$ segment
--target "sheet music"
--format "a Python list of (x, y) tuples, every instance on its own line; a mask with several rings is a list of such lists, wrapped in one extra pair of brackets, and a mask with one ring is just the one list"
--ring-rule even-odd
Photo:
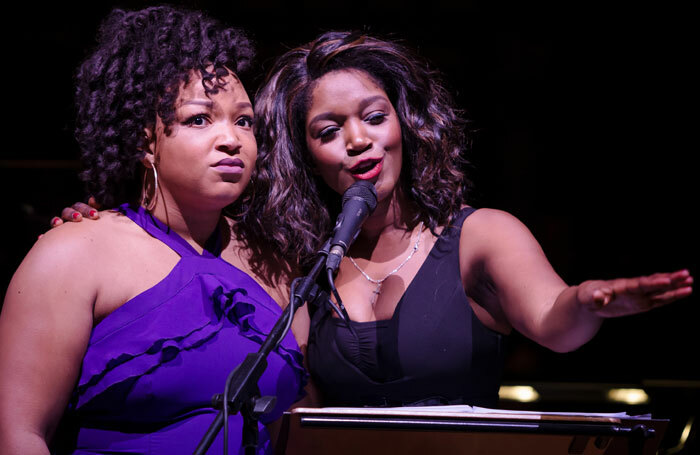
[(371, 411), (395, 411), (427, 413), (444, 413), (467, 414), (502, 414), (530, 416), (571, 416), (594, 417), (636, 419), (651, 419), (651, 414), (638, 415), (634, 416), (625, 412), (607, 413), (560, 412), (530, 411), (486, 408), (466, 405), (447, 405), (445, 406), (390, 407), (375, 408), (369, 407), (358, 408), (330, 407), (318, 409), (326, 411), (348, 412), (354, 409), (360, 412)]

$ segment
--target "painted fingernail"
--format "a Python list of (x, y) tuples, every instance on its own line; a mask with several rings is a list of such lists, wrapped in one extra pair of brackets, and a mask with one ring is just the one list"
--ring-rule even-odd
[(41, 235), (38, 235), (37, 239), (41, 239), (42, 238), (44, 234), (39, 234)]
[(58, 223), (59, 219), (58, 217), (53, 217), (51, 221), (51, 225), (56, 225)]
[(72, 214), (72, 218), (75, 219), (79, 219), (77, 218), (81, 215), (80, 214), (76, 212)]
[(97, 211), (96, 210), (92, 210), (89, 212), (89, 216), (92, 217), (94, 217), (97, 213)]

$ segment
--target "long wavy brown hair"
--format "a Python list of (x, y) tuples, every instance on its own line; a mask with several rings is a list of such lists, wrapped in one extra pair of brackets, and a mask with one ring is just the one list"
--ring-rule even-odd
[(413, 209), (414, 217), (409, 223), (424, 222), (434, 233), (437, 226), (445, 225), (466, 201), (471, 185), (464, 172), (468, 164), (463, 155), (469, 143), (466, 121), (445, 89), (440, 74), (429, 67), (427, 63), (401, 44), (355, 32), (328, 32), (307, 44), (287, 52), (277, 60), (257, 94), (255, 105), (259, 154), (257, 169), (246, 197), (241, 203), (244, 210), (237, 224), (238, 237), (244, 239), (254, 251), (253, 264), (265, 268), (264, 258), (278, 265), (282, 262), (294, 265), (307, 263), (331, 232), (335, 215), (340, 207), (340, 197), (312, 172), (313, 164), (305, 140), (305, 122), (315, 81), (331, 71), (350, 69), (365, 71), (386, 92), (398, 115), (401, 127), (403, 146), (402, 189)]

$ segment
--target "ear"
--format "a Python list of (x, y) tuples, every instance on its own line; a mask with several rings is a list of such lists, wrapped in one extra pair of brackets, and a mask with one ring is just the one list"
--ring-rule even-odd
[(150, 168), (154, 167), (155, 159), (155, 150), (156, 146), (154, 137), (152, 129), (147, 127), (144, 130), (145, 139), (148, 147), (144, 150), (144, 156), (141, 161), (145, 167)]

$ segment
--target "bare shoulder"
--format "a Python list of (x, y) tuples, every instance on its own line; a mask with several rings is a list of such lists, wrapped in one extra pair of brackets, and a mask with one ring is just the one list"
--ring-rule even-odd
[(127, 232), (133, 223), (126, 217), (113, 211), (102, 211), (100, 215), (100, 219), (96, 221), (88, 220), (78, 223), (65, 223), (49, 231), (38, 240), (28, 254), (27, 258), (37, 256), (43, 259), (48, 259), (53, 268), (59, 263), (70, 263), (74, 261), (88, 259), (94, 262), (99, 259), (95, 254), (108, 247), (117, 239)]
[(530, 244), (534, 239), (528, 228), (517, 218), (511, 214), (502, 210), (486, 208), (482, 208), (477, 210), (468, 217), (463, 226), (460, 242), (461, 246), (467, 246), (485, 248), (489, 249), (494, 248), (511, 248), (515, 245), (520, 244)]
[(469, 229), (474, 228), (480, 230), (504, 229), (520, 227), (524, 227), (521, 221), (513, 215), (505, 211), (491, 208), (479, 208), (466, 219), (464, 227)]
[(11, 283), (12, 288), (23, 288), (36, 287), (36, 283), (42, 283), (41, 289), (57, 291), (67, 291), (74, 286), (82, 290), (81, 294), (89, 291), (90, 287), (97, 287), (97, 276), (113, 255), (108, 253), (118, 249), (117, 244), (124, 241), (124, 236), (128, 236), (128, 232), (137, 233), (133, 229), (133, 224), (125, 216), (112, 212), (102, 212), (100, 221), (75, 223), (66, 223), (49, 231), (36, 242), (25, 257), (15, 274)]
[[(521, 267), (550, 267), (539, 243), (525, 225), (516, 217), (502, 210), (490, 209), (479, 209), (467, 218), (463, 226), (460, 242), (460, 259), (463, 270), (488, 270), (489, 279), (500, 273), (510, 273)], [(504, 264), (511, 264), (513, 268), (505, 267)]]
[[(462, 265), (480, 265), (484, 275), (502, 289), (515, 286), (536, 288), (540, 287), (560, 289), (563, 283), (548, 261), (541, 246), (527, 227), (516, 217), (504, 211), (491, 209), (480, 209), (468, 218), (463, 227), (463, 233), (460, 239), (460, 247), (467, 259)], [(538, 285), (534, 286), (533, 281), (537, 281)]]
[(566, 285), (550, 265), (540, 245), (526, 226), (514, 216), (504, 211), (492, 209), (479, 209), (465, 221), (460, 239), (460, 265), (465, 288), (473, 301), (473, 307), (479, 319), (489, 327), (497, 331), (506, 332), (511, 326), (525, 334), (535, 333), (531, 323), (542, 313), (542, 302), (552, 302), (552, 296), (558, 295)]

